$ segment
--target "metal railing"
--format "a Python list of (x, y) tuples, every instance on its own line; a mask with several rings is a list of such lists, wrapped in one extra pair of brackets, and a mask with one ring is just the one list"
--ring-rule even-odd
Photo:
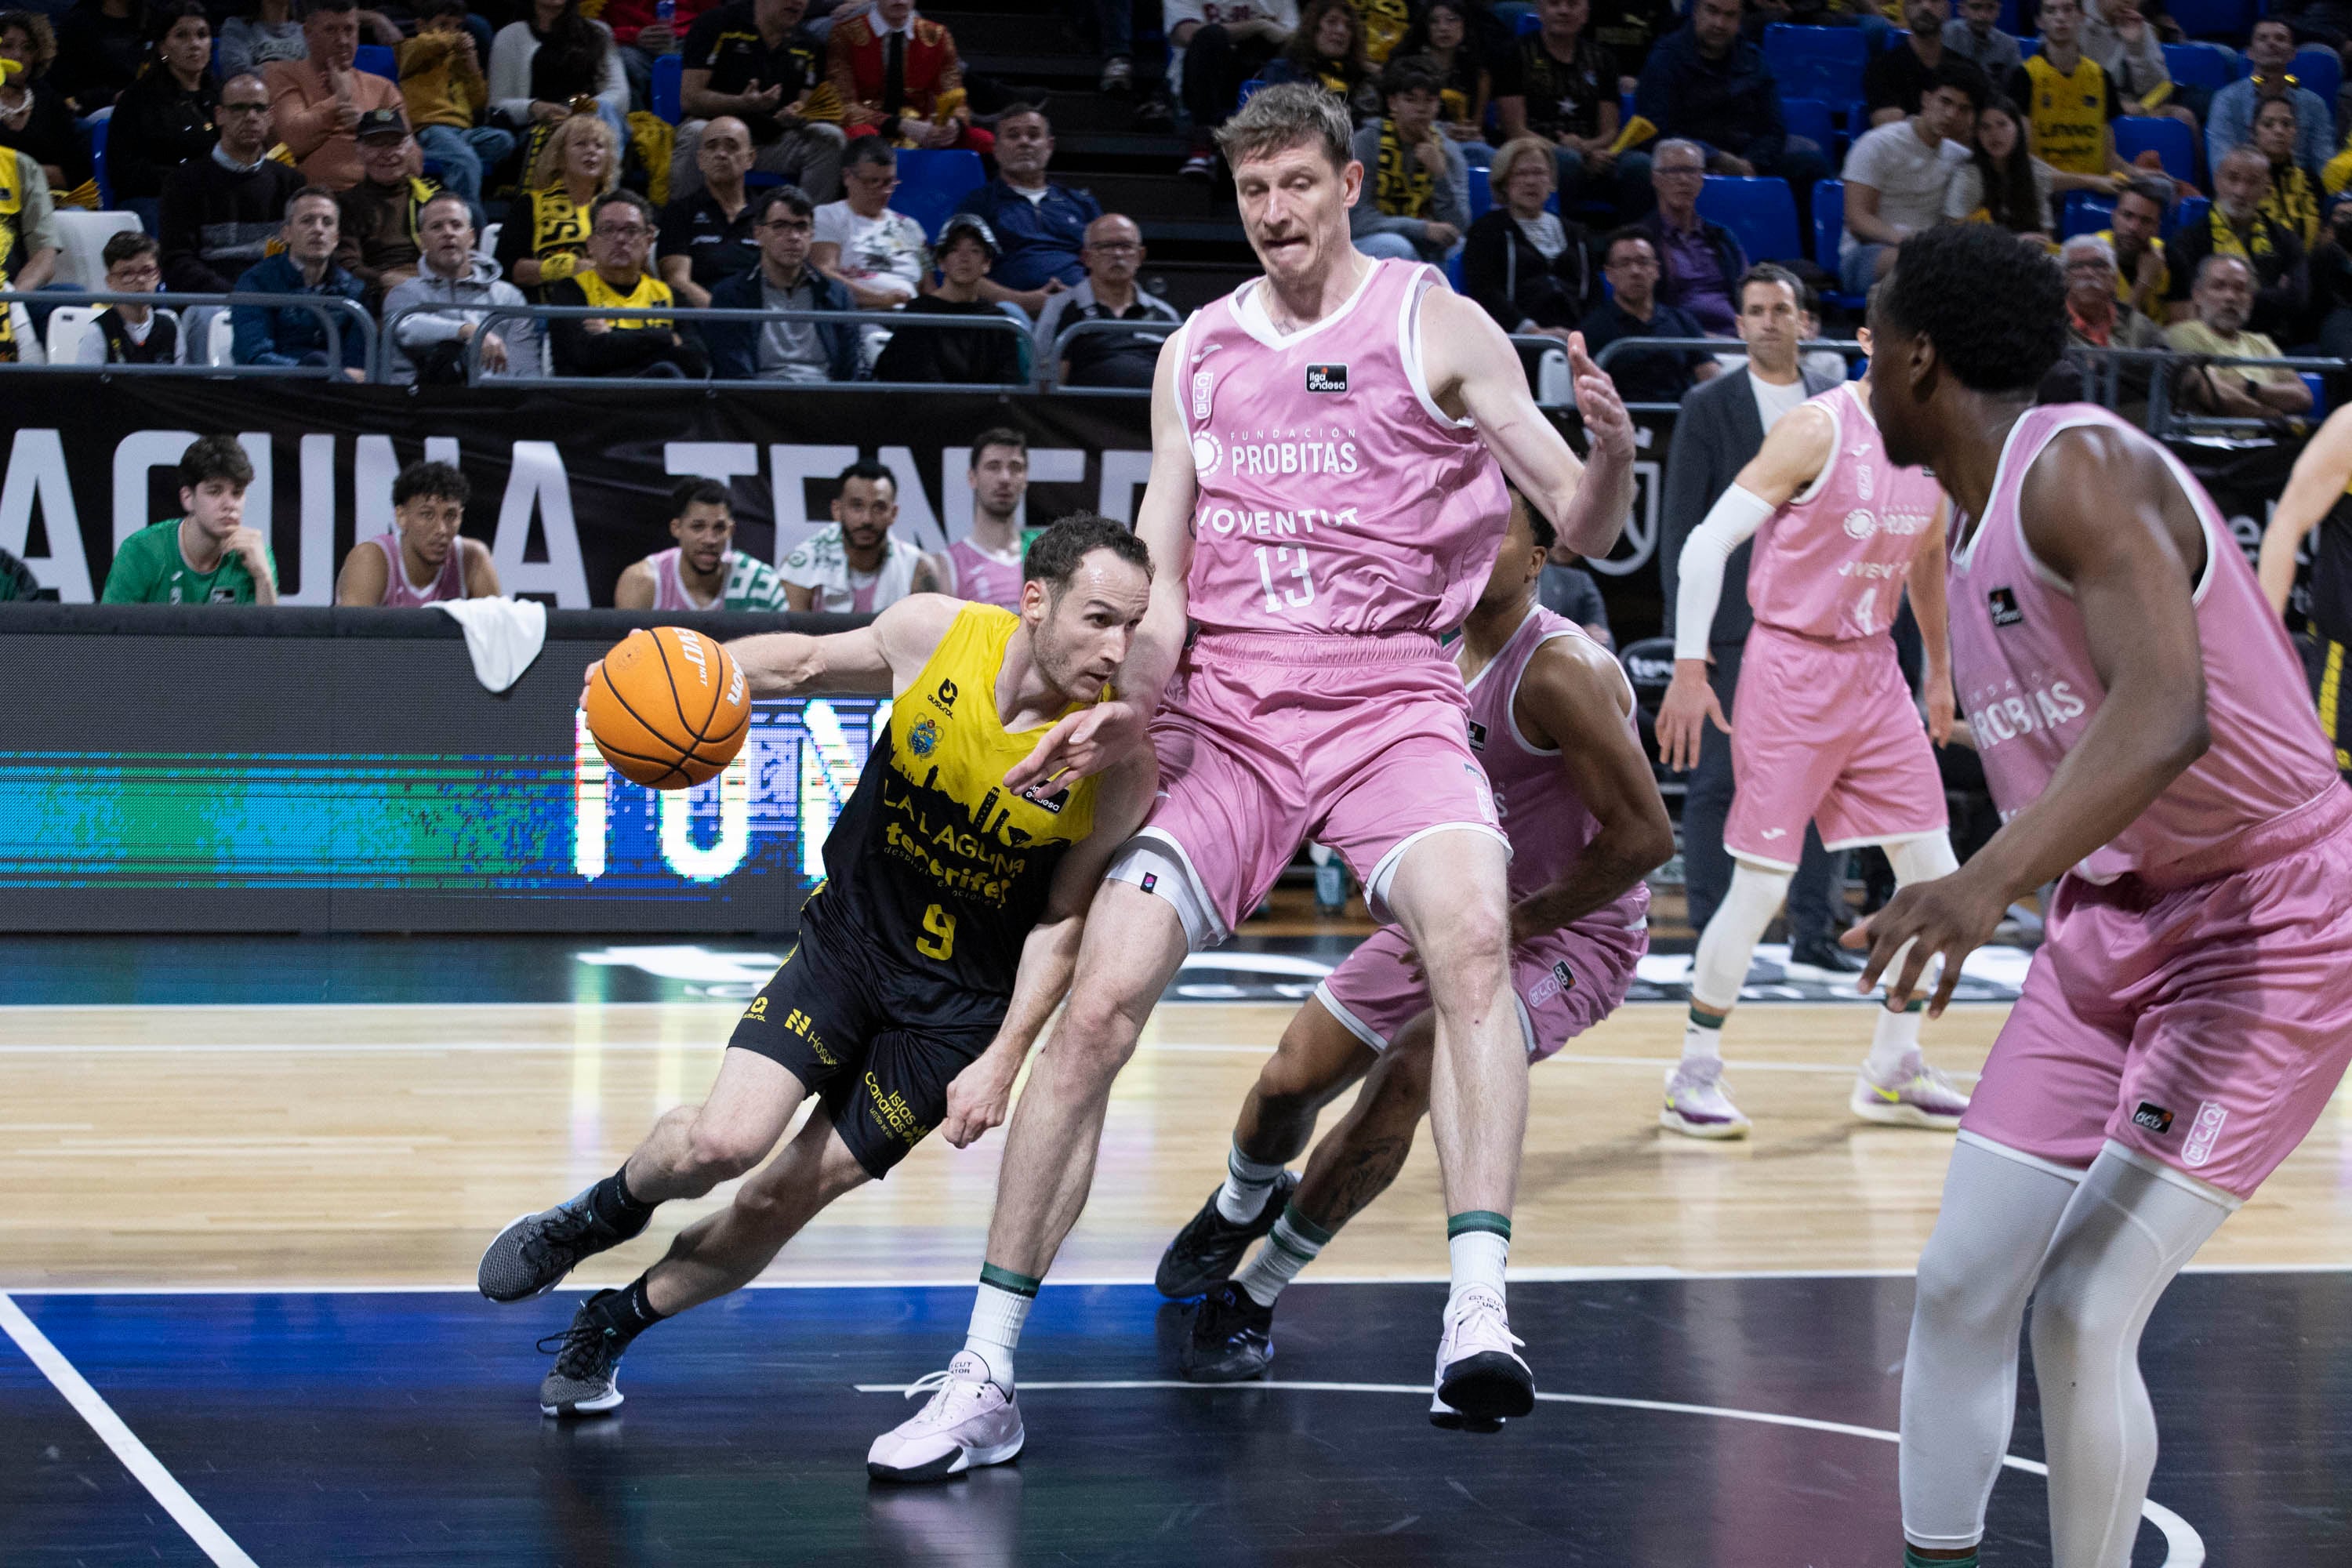
[[(143, 305), (177, 318), (188, 363), (169, 364), (35, 364), (0, 362), (0, 372), (28, 374), (54, 371), (96, 371), (110, 374), (168, 375), (210, 377), (253, 376), (299, 379), (342, 379), (344, 323), (362, 338), (364, 365), (373, 380), (377, 356), (377, 323), (361, 303), (331, 295), (247, 293), (198, 294), (47, 289), (37, 290), (0, 290), (0, 312), (21, 302), (28, 308)], [(220, 311), (241, 308), (303, 309), (320, 317), (327, 339), (326, 362), (320, 365), (269, 366), (208, 363), (211, 324)], [(205, 342), (192, 341), (201, 333)]]
[(2208, 414), (2179, 407), (2173, 384), (2181, 373), (2206, 367), (2256, 367), (2303, 374), (2341, 374), (2352, 362), (2321, 357), (2210, 355), (2172, 348), (2140, 349), (2070, 345), (2066, 356), (2084, 372), (2084, 397), (2114, 410), (2123, 406), (2125, 380), (2127, 367), (2147, 366), (2147, 411), (2143, 424), (2150, 435), (2161, 440), (2176, 433), (2261, 435), (2273, 432), (2280, 423), (2305, 416), (2283, 411), (2264, 418), (2248, 418)]
[[(1739, 339), (1640, 337), (1617, 339), (1603, 346), (1594, 357), (1597, 366), (1607, 372), (1613, 362), (1649, 351), (1677, 352), (1703, 351), (1712, 355), (1747, 356), (1746, 346)], [(1868, 357), (1859, 342), (1852, 340), (1808, 340), (1796, 346), (1801, 357), (1818, 351), (1837, 352), (1851, 361)], [(1671, 413), (1680, 409), (1677, 402), (1628, 402), (1624, 405), (1632, 413)], [(1515, 338), (1514, 342), (1538, 342), (1559, 347), (1557, 340)]]
[[(755, 330), (772, 321), (885, 327), (894, 333), (906, 329), (1003, 332), (1022, 350), (1033, 345), (1033, 334), (1003, 312), (969, 316), (943, 316), (899, 311), (762, 310), (663, 307), (642, 309), (525, 304), (481, 307), (481, 328), (467, 344), (467, 384), (480, 384), (486, 376), (479, 361), (482, 339), (499, 321), (528, 320), (539, 322), (549, 342), (549, 374), (542, 376), (499, 375), (496, 382), (502, 386), (572, 386), (608, 384), (620, 376), (565, 376), (553, 374), (551, 333), (544, 332), (544, 322), (569, 320), (640, 321), (666, 325), (708, 321), (740, 324)], [(866, 392), (938, 391), (942, 386), (978, 390), (1029, 390), (1034, 384), (1034, 374), (1011, 382), (969, 383), (892, 383), (866, 380), (826, 383), (831, 389)]]
[(1182, 321), (1101, 320), (1076, 321), (1059, 331), (1051, 345), (1040, 352), (1037, 380), (1041, 391), (1093, 396), (1149, 397), (1150, 388), (1070, 386), (1061, 380), (1060, 365), (1066, 355), (1068, 343), (1087, 336), (1149, 336), (1163, 340), (1181, 329)]

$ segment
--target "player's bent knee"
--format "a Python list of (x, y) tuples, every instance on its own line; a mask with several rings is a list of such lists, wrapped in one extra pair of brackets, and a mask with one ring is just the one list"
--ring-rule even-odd
[(766, 1131), (718, 1122), (707, 1117), (698, 1117), (688, 1133), (688, 1156), (697, 1172), (722, 1181), (740, 1176), (751, 1170), (765, 1157), (773, 1137), (762, 1135)]

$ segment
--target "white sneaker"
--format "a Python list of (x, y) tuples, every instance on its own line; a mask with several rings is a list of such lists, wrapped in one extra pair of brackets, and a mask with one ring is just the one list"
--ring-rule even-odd
[(1719, 1059), (1699, 1057), (1685, 1057), (1664, 1079), (1664, 1102), (1658, 1116), (1662, 1127), (1701, 1139), (1724, 1140), (1745, 1138), (1752, 1123), (1728, 1099), (1721, 1086), (1723, 1065)]
[(1860, 1118), (1883, 1124), (1944, 1130), (1957, 1129), (1970, 1102), (1969, 1096), (1956, 1089), (1941, 1071), (1927, 1067), (1920, 1051), (1908, 1052), (1894, 1074), (1884, 1081), (1874, 1079), (1865, 1068), (1858, 1074), (1850, 1099), (1850, 1110)]
[(1515, 1350), (1525, 1343), (1510, 1332), (1502, 1299), (1491, 1290), (1473, 1288), (1449, 1304), (1436, 1361), (1435, 1391), (1431, 1415), (1433, 1425), (1482, 1432), (1498, 1431), (1505, 1418), (1529, 1415), (1535, 1404), (1532, 1373)]
[(1010, 1460), (1019, 1453), (1024, 1442), (1024, 1430), (1013, 1394), (989, 1379), (989, 1369), (980, 1358), (968, 1351), (957, 1353), (947, 1370), (929, 1374), (907, 1388), (907, 1397), (927, 1392), (933, 1395), (918, 1414), (877, 1438), (869, 1449), (868, 1470), (872, 1479), (895, 1481), (929, 1481)]

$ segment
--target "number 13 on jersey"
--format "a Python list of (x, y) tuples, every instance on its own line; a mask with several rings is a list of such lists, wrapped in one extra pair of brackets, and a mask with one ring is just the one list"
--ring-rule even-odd
[[(1307, 550), (1303, 546), (1260, 546), (1255, 549), (1268, 613), (1280, 613), (1285, 607), (1302, 608), (1313, 603), (1315, 597)], [(1277, 573), (1297, 582), (1296, 588), (1286, 583), (1277, 589)]]

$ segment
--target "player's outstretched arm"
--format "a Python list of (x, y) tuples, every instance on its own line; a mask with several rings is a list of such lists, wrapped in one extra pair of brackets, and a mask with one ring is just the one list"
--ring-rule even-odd
[(1870, 945), (1859, 988), (1867, 993), (1907, 946), (1889, 990), (1890, 1004), (1907, 1002), (1932, 954), (1943, 953), (1946, 968), (1929, 1011), (1938, 1015), (1948, 1001), (1965, 955), (1989, 939), (2011, 902), (2058, 876), (2127, 828), (2209, 746), (2203, 668), (2192, 596), (2205, 549), (2191, 505), (2154, 448), (2092, 426), (2063, 433), (2052, 441), (2026, 478), (2018, 501), (2027, 542), (2039, 560), (2065, 582), (2078, 608), (2105, 700), (2038, 799), (2011, 818), (1979, 853), (1952, 875), (1907, 887), (1849, 938)]
[(1561, 752), (1561, 765), (1578, 795), (1600, 824), (1598, 835), (1559, 879), (1519, 900), (1512, 910), (1512, 942), (1560, 929), (1615, 900), (1674, 854), (1671, 820), (1638, 739), (1625, 725), (1633, 697), (1613, 657), (1595, 644), (1558, 637), (1538, 649), (1522, 677), (1518, 696), (1546, 740)]
[(1156, 763), (1148, 746), (1110, 768), (1099, 787), (1091, 832), (1067, 853), (1057, 868), (1044, 915), (1024, 940), (1007, 1014), (989, 1048), (950, 1083), (940, 1130), (953, 1146), (965, 1147), (1006, 1118), (1012, 1089), (1035, 1039), (1068, 989), (1076, 965), (1087, 914), (1113, 853), (1140, 826), (1151, 805), (1157, 784)]
[(730, 640), (725, 646), (744, 670), (753, 697), (778, 697), (816, 692), (900, 694), (912, 683), (964, 605), (936, 594), (912, 595), (887, 607), (865, 626), (843, 633), (817, 636), (792, 633), (765, 634)]
[(1906, 585), (1922, 637), (1924, 659), (1921, 695), (1930, 738), (1939, 747), (1950, 739), (1958, 708), (1951, 670), (1948, 632), (1948, 581), (1949, 500), (1939, 499), (1935, 522), (1923, 537), (1909, 571)]
[(2261, 584), (2274, 611), (2284, 616), (2293, 589), (2297, 552), (2304, 540), (2328, 514), (2352, 483), (2352, 405), (2331, 414), (2300, 455), (2263, 537), (2256, 568)]

